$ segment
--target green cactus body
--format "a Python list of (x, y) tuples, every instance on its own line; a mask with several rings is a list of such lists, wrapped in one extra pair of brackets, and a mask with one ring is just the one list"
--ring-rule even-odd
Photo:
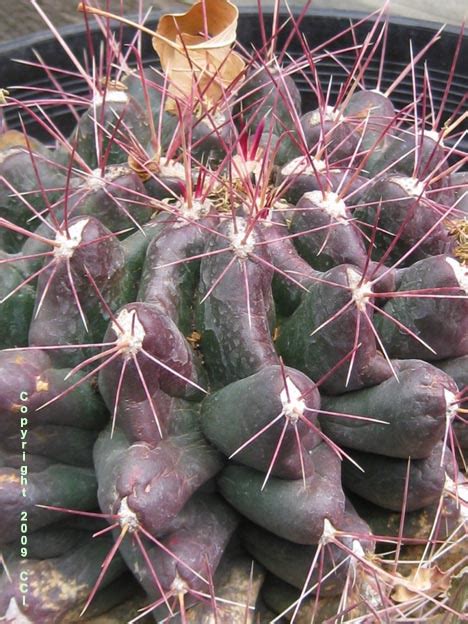
[[(304, 473), (307, 478), (314, 473), (314, 466), (309, 451), (321, 441), (318, 433), (311, 431), (312, 427), (317, 428), (317, 421), (314, 412), (320, 405), (320, 398), (314, 383), (304, 375), (293, 369), (284, 368), (283, 374), (279, 366), (268, 366), (251, 376), (228, 385), (211, 395), (203, 402), (201, 415), (203, 432), (210, 441), (227, 456), (236, 453), (236, 461), (261, 471), (267, 472), (279, 440), (281, 439), (281, 450), (275, 459), (271, 474), (286, 479), (300, 479)], [(237, 453), (249, 440), (253, 440), (241, 452)], [(284, 434), (281, 432), (287, 424)], [(301, 441), (299, 446), (297, 435)]]
[[(68, 234), (58, 234), (56, 238), (57, 245), (53, 261), (42, 273), (39, 279), (34, 316), (30, 326), (29, 337), (30, 344), (40, 346), (81, 344), (87, 341), (88, 331), (93, 341), (99, 341), (108, 322), (108, 312), (101, 304), (101, 296), (112, 309), (116, 309), (126, 302), (128, 293), (132, 286), (126, 274), (125, 257), (118, 241), (112, 233), (93, 217), (77, 217), (68, 223)], [(80, 350), (58, 350), (52, 355), (58, 366), (66, 366), (80, 361)], [(94, 287), (98, 292), (93, 293)]]
[[(96, 432), (60, 425), (45, 424), (34, 426), (28, 433), (28, 454), (45, 456), (49, 459), (61, 463), (66, 463), (72, 465), (92, 468), (93, 464), (92, 455), (93, 448), (96, 438)], [(17, 452), (19, 458), (21, 454), (21, 434), (18, 430), (15, 434), (2, 440), (2, 448), (7, 452)]]
[[(392, 171), (410, 177), (414, 176), (423, 180), (431, 170), (444, 171), (447, 167), (443, 146), (442, 137), (433, 131), (419, 130), (417, 135), (411, 130), (405, 130), (394, 135), (393, 140), (387, 141), (387, 145), (380, 157), (375, 162), (371, 171), (376, 172), (394, 163)], [(446, 177), (442, 177), (442, 186), (449, 186), (449, 181)]]
[[(141, 145), (146, 145), (149, 141), (149, 124), (144, 112), (136, 101), (123, 89), (109, 87), (105, 93), (96, 92), (93, 100), (88, 110), (80, 119), (71, 139), (72, 144), (76, 142), (76, 150), (91, 169), (102, 166), (102, 160), (105, 159), (105, 165), (126, 163), (128, 157), (126, 153), (112, 137), (122, 138), (120, 137), (136, 136)], [(96, 146), (96, 134), (101, 138)]]
[(314, 282), (318, 274), (297, 252), (288, 231), (285, 221), (281, 213), (273, 214), (271, 220), (264, 220), (262, 232), (264, 237), (268, 242), (268, 250), (272, 263), (276, 270), (273, 276), (272, 289), (276, 307), (279, 313), (288, 316), (298, 307), (304, 294)]
[[(228, 236), (214, 236), (207, 247), (208, 253), (227, 248), (226, 252), (207, 256), (202, 259), (200, 271), (199, 303), (196, 320), (196, 325), (201, 335), (201, 348), (213, 387), (217, 388), (228, 383), (252, 374), (264, 366), (277, 363), (278, 359), (270, 336), (269, 317), (272, 297), (271, 290), (272, 271), (258, 260), (248, 257), (258, 237), (256, 230), (244, 240), (247, 230), (239, 219), (238, 232), (234, 230), (235, 225), (228, 220), (218, 231)], [(263, 260), (267, 260), (261, 246), (255, 252)], [(228, 248), (231, 243), (234, 247), (232, 251)]]
[[(248, 550), (268, 571), (289, 584), (301, 590), (312, 589), (313, 596), (319, 591), (321, 595), (329, 596), (341, 593), (346, 582), (350, 560), (348, 553), (337, 544), (326, 542), (319, 547), (324, 549), (323, 568), (318, 566), (310, 573), (311, 563), (317, 555), (318, 546), (306, 546), (290, 542), (264, 530), (248, 522), (242, 529), (242, 540)], [(339, 525), (339, 530), (365, 535), (369, 535), (369, 527), (357, 514), (348, 502), (345, 513)], [(361, 545), (362, 550), (368, 553), (373, 552), (373, 544), (370, 539)], [(345, 536), (343, 539), (347, 547), (352, 550), (353, 546), (353, 538)]]
[(397, 375), (391, 377), (380, 384), (338, 397), (326, 397), (323, 402), (323, 409), (327, 411), (356, 415), (360, 417), (382, 420), (387, 424), (349, 418), (342, 418), (328, 414), (320, 415), (320, 423), (325, 433), (341, 446), (392, 457), (419, 459), (429, 456), (434, 446), (442, 438), (453, 408), (452, 404), (457, 392), (457, 387), (452, 378), (443, 374), (430, 364), (417, 360), (400, 360), (392, 363)]
[[(0, 216), (27, 230), (33, 229), (37, 222), (34, 218), (39, 213), (45, 211), (58, 200), (63, 191), (65, 184), (65, 177), (52, 161), (49, 156), (32, 151), (24, 147), (13, 147), (0, 154)], [(19, 251), (26, 237), (22, 233), (3, 228), (0, 232), (0, 243), (2, 250), (11, 253), (15, 253)]]
[(305, 480), (285, 480), (273, 477), (269, 479), (263, 490), (264, 475), (256, 470), (242, 466), (230, 465), (223, 470), (219, 479), (219, 486), (224, 497), (244, 516), (278, 536), (299, 544), (316, 544), (321, 538), (325, 518), (334, 526), (338, 525), (344, 513), (344, 497), (340, 481), (340, 460), (326, 444), (322, 443), (310, 452), (316, 468), (315, 473)]
[[(451, 98), (459, 88), (458, 65), (467, 47), (461, 32), (443, 91), (435, 89), (434, 46), (454, 33), (422, 33), (430, 39), (393, 80), (386, 76), (385, 55), (395, 57), (394, 25), (383, 10), (349, 25), (342, 34), (313, 42), (306, 32), (307, 6), (297, 18), (287, 6), (284, 24), (279, 1), (270, 16), (258, 3), (260, 48), (252, 50), (250, 24), (234, 46), (238, 8), (226, 0), (198, 0), (184, 14), (162, 15), (156, 27), (150, 21), (137, 33), (114, 27), (120, 18), (88, 1), (78, 6), (86, 15), (89, 55), (79, 53), (79, 37), (57, 41), (75, 56), (48, 67), (47, 54), (24, 55), (28, 71), (45, 70), (48, 81), (0, 92), (0, 565), (0, 620), (17, 624), (120, 624), (125, 621), (196, 624), (252, 624), (290, 618), (297, 622), (462, 620), (461, 594), (466, 487), (458, 467), (466, 470), (468, 284), (466, 140), (463, 97)], [(399, 104), (411, 81), (412, 103)], [(29, 136), (37, 130), (50, 141), (47, 146)], [(152, 63), (163, 70), (144, 67), (153, 42)], [(20, 587), (29, 573), (26, 605)]]
[(211, 211), (209, 202), (197, 202), (193, 207), (184, 209), (184, 203), (181, 203), (181, 216), (177, 216), (177, 208), (175, 214), (167, 216), (165, 226), (149, 245), (141, 278), (138, 299), (158, 306), (175, 322), (184, 335), (189, 336), (194, 328), (193, 312), (195, 292), (199, 281), (200, 259), (210, 233), (215, 224), (215, 219), (205, 215)]
[[(451, 256), (439, 255), (417, 262), (403, 271), (398, 284), (397, 293), (406, 292), (409, 296), (391, 298), (384, 306), (384, 311), (406, 327), (407, 331), (403, 331), (386, 317), (380, 315), (374, 320), (383, 343), (391, 358), (417, 358), (435, 361), (468, 354), (468, 302), (466, 298), (467, 288), (467, 269)], [(410, 331), (433, 350), (431, 350), (412, 336)], [(421, 290), (423, 297), (417, 297)]]
[(166, 220), (171, 219), (171, 214), (159, 213), (155, 215), (140, 228), (122, 240), (121, 244), (125, 255), (127, 268), (130, 282), (135, 285), (131, 292), (136, 298), (145, 259), (148, 247), (153, 238), (158, 236), (165, 226)]
[(393, 123), (395, 119), (395, 109), (390, 99), (376, 90), (357, 90), (351, 96), (343, 111), (344, 118), (351, 124), (355, 126), (355, 131), (359, 137), (360, 149), (369, 154), (366, 160), (366, 167), (372, 164), (372, 162), (380, 157), (381, 152), (385, 152), (388, 144), (392, 142)]
[[(45, 527), (30, 532), (28, 547), (28, 554), (30, 559), (52, 559), (63, 555), (83, 541), (88, 535), (87, 529), (84, 527), (73, 526), (69, 518), (57, 521)], [(2, 552), (6, 561), (13, 561), (18, 558), (18, 554), (20, 551), (21, 543), (19, 538), (2, 547)]]
[(118, 232), (127, 228), (133, 228), (143, 225), (151, 218), (154, 208), (147, 199), (144, 186), (137, 174), (125, 165), (112, 165), (105, 168), (104, 173), (99, 169), (94, 170), (82, 183), (67, 201), (68, 218), (84, 215), (90, 215), (100, 220), (103, 225), (113, 232)]
[(191, 145), (191, 155), (196, 161), (215, 163), (219, 163), (225, 155), (226, 149), (230, 149), (233, 145), (234, 141), (234, 133), (231, 121), (233, 114), (229, 111), (213, 111), (215, 112), (203, 115), (198, 120), (196, 116), (192, 119), (190, 132), (191, 136), (186, 137)]
[[(409, 512), (421, 509), (439, 500), (443, 490), (447, 473), (453, 477), (453, 459), (448, 448), (444, 449), (442, 442), (438, 442), (428, 457), (412, 461), (350, 450), (350, 456), (362, 468), (363, 472), (350, 462), (345, 462), (343, 466), (343, 484), (353, 492), (379, 506), (392, 511), (400, 511), (405, 503), (405, 509)], [(441, 464), (442, 452), (444, 452), (443, 463)], [(407, 472), (409, 476), (406, 490)]]
[(274, 69), (258, 68), (253, 67), (248, 70), (245, 82), (240, 91), (242, 101), (243, 117), (251, 126), (256, 127), (263, 121), (265, 130), (271, 129), (280, 136), (285, 128), (293, 128), (294, 119), (291, 113), (291, 106), (295, 109), (297, 115), (301, 114), (301, 95), (293, 79), (284, 71)]
[[(122, 243), (129, 238), (129, 230), (136, 228), (142, 237), (152, 233), (152, 216), (155, 208), (146, 195), (144, 186), (137, 174), (128, 167), (123, 165), (107, 166), (104, 173), (96, 169), (83, 179), (73, 181), (69, 190), (54, 207), (54, 220), (48, 217), (33, 233), (49, 239), (51, 231), (56, 230), (56, 221), (63, 229), (69, 220), (88, 215), (99, 220), (101, 224), (119, 237)], [(50, 251), (48, 245), (42, 240), (32, 236), (25, 241), (21, 254), (28, 257), (22, 265), (32, 273), (40, 269), (45, 258), (39, 254)]]
[(296, 204), (305, 193), (316, 191), (331, 192), (336, 192), (341, 188), (345, 188), (347, 179), (349, 182), (349, 192), (354, 192), (354, 201), (358, 201), (361, 195), (359, 188), (367, 186), (367, 180), (361, 176), (350, 176), (348, 171), (337, 166), (330, 165), (324, 160), (314, 158), (310, 156), (301, 156), (290, 161), (279, 170), (277, 183), (283, 190), (283, 197), (290, 202)]
[[(301, 304), (290, 318), (281, 326), (280, 335), (276, 343), (279, 351), (287, 364), (300, 370), (315, 380), (319, 380), (353, 350), (353, 345), (360, 343), (348, 381), (349, 366), (345, 363), (332, 375), (325, 379), (322, 388), (329, 394), (337, 394), (375, 384), (388, 378), (392, 374), (389, 365), (377, 351), (374, 334), (364, 321), (358, 326), (358, 318), (361, 313), (360, 307), (354, 305), (351, 293), (347, 290), (352, 284), (359, 285), (362, 276), (357, 269), (349, 265), (341, 265), (323, 274), (320, 281), (313, 285), (304, 296)], [(365, 282), (360, 286), (365, 290), (357, 290), (364, 295), (363, 305), (367, 305), (365, 291), (366, 286)], [(348, 303), (348, 307), (338, 317), (331, 321), (335, 315), (344, 309)], [(357, 341), (355, 335), (359, 328)], [(313, 333), (322, 326), (321, 330)]]
[(371, 225), (377, 224), (379, 229), (376, 240), (377, 251), (376, 255), (379, 259), (383, 255), (389, 256), (389, 261), (396, 261), (411, 251), (409, 263), (439, 254), (446, 253), (452, 245), (447, 228), (441, 217), (440, 207), (433, 196), (432, 189), (414, 177), (409, 177), (399, 174), (389, 174), (384, 178), (379, 178), (368, 188), (361, 206), (353, 213), (357, 218)]
[[(0, 502), (4, 511), (1, 522), (1, 534), (5, 537), (7, 542), (19, 537), (21, 512), (27, 512), (28, 525), (32, 531), (57, 521), (57, 513), (37, 507), (37, 505), (48, 505), (80, 510), (89, 510), (95, 508), (97, 503), (96, 494), (96, 478), (93, 468), (83, 468), (50, 462), (48, 466), (43, 469), (33, 472), (22, 478), (20, 467), (2, 467), (0, 474)], [(29, 460), (28, 467), (32, 470), (33, 463)], [(26, 495), (21, 492), (24, 486)]]
[(148, 105), (156, 123), (158, 119), (161, 111), (161, 106), (164, 89), (164, 78), (158, 73), (150, 68), (145, 68), (142, 73), (138, 71), (129, 72), (124, 79), (124, 84), (127, 88), (129, 96), (135, 100), (142, 110), (148, 113)]
[(0, 284), (0, 301), (3, 300), (0, 306), (0, 343), (3, 348), (18, 347), (27, 345), (29, 327), (34, 307), (35, 289), (28, 284), (16, 291), (25, 278), (20, 269), (22, 263), (15, 267), (16, 256), (3, 253), (0, 249), (0, 258), (2, 277)]

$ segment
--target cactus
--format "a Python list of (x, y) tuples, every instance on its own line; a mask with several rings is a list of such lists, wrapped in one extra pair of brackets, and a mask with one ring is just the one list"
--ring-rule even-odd
[[(461, 30), (439, 111), (435, 110), (425, 53), (438, 42), (434, 35), (384, 91), (382, 76), (389, 25), (383, 9), (312, 49), (302, 34), (302, 15), (288, 14), (285, 45), (277, 0), (270, 33), (259, 1), (261, 48), (233, 48), (238, 9), (227, 0), (198, 0), (186, 14), (161, 17), (157, 31), (83, 2), (79, 9), (102, 28), (105, 53), (94, 59), (92, 76), (75, 55), (71, 72), (84, 83), (85, 96), (73, 97), (62, 89), (59, 69), (36, 62), (53, 80), (51, 91), (66, 103), (77, 123), (68, 136), (54, 125), (48, 97), (24, 100), (3, 91), (0, 108), (0, 519), (3, 571), (0, 581), (0, 616), (8, 622), (278, 621), (280, 617), (339, 621), (348, 614), (366, 621), (425, 621), (433, 615), (463, 617), (456, 602), (466, 518), (466, 398), (468, 343), (467, 177), (460, 102), (451, 118), (444, 115), (464, 34)], [(350, 36), (354, 58), (335, 98), (317, 73), (323, 58), (339, 67)], [(151, 35), (162, 67), (143, 67), (140, 43)], [(135, 29), (135, 40), (128, 48), (109, 28), (112, 16)], [(415, 567), (404, 570), (405, 554), (416, 548), (431, 583), (418, 582)], [(399, 108), (393, 92), (405, 77), (412, 84), (413, 104)], [(24, 120), (39, 122), (50, 138), (47, 146), (28, 134)], [(316, 95), (314, 106), (304, 106), (301, 85)], [(377, 58), (380, 69), (374, 84), (366, 71)], [(5, 127), (3, 112), (18, 118), (17, 129)], [(31, 581), (27, 605), (22, 596), (25, 575)], [(301, 51), (298, 58), (288, 55), (293, 39)], [(415, 79), (418, 66), (424, 67), (422, 84)]]

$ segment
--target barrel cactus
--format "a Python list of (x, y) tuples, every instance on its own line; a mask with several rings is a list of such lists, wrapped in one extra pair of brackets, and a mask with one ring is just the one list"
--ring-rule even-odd
[[(391, 86), (382, 83), (388, 27), (384, 9), (313, 48), (301, 29), (305, 11), (295, 16), (278, 3), (270, 23), (259, 3), (261, 41), (253, 49), (235, 45), (238, 9), (226, 0), (198, 0), (185, 14), (162, 15), (156, 29), (136, 23), (132, 43), (124, 45), (110, 19), (129, 20), (82, 2), (90, 48), (85, 59), (78, 58), (55, 32), (73, 65), (67, 74), (83, 82), (82, 96), (64, 91), (61, 69), (36, 61), (50, 78), (50, 87), (26, 100), (4, 90), (0, 112), (0, 408), (1, 412), (0, 517), (3, 571), (0, 580), (0, 614), (7, 623), (147, 622), (409, 621), (462, 615), (462, 554), (466, 517), (466, 386), (468, 382), (468, 181), (461, 100), (449, 118), (445, 113), (463, 36), (462, 30), (438, 110), (424, 56), (439, 36), (415, 52)], [(341, 52), (349, 48), (351, 36), (354, 60), (333, 95), (316, 70), (324, 59), (342, 69)], [(58, 102), (68, 107), (76, 125), (69, 134), (54, 123), (53, 108)], [(399, 108), (392, 95), (403, 78), (412, 84), (413, 102)], [(144, 67), (140, 42), (153, 36), (153, 65)], [(28, 133), (26, 121), (34, 121), (49, 137), (43, 143)], [(103, 34), (100, 53), (95, 48), (89, 22), (94, 18)], [(368, 64), (377, 60), (380, 67), (377, 83), (369, 77)], [(303, 88), (313, 94), (314, 106), (303, 106)], [(301, 55), (287, 53), (293, 39)]]

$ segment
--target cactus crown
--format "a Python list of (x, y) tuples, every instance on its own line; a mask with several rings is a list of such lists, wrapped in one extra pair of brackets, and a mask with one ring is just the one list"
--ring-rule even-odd
[[(433, 90), (430, 56), (443, 34), (433, 33), (390, 83), (383, 76), (391, 27), (385, 7), (312, 48), (306, 31), (308, 4), (298, 16), (277, 0), (271, 16), (258, 3), (260, 44), (255, 49), (236, 40), (238, 10), (229, 0), (199, 0), (184, 14), (162, 15), (155, 29), (82, 2), (89, 50), (83, 60), (53, 31), (73, 65), (65, 71), (40, 59), (30, 62), (50, 78), (50, 86), (23, 99), (16, 89), (0, 90), (0, 504), (5, 510), (0, 523), (5, 572), (0, 580), (0, 615), (17, 622), (102, 621), (204, 621), (279, 621), (283, 616), (318, 621), (408, 621), (463, 614), (458, 601), (467, 500), (464, 486), (468, 360), (467, 156), (464, 99), (455, 102), (457, 68), (466, 39), (460, 30), (441, 97)], [(67, 106), (75, 125), (68, 135), (53, 119), (57, 101)], [(27, 606), (20, 601), (25, 562), (34, 580)], [(128, 46), (110, 18), (135, 29)], [(35, 122), (48, 138), (44, 143), (30, 136), (28, 122)], [(412, 102), (399, 105), (399, 85), (407, 81)], [(142, 50), (146, 40), (155, 48), (150, 66), (144, 66)], [(98, 53), (90, 23), (94, 18), (104, 38)], [(64, 78), (82, 82), (80, 93), (66, 92)]]

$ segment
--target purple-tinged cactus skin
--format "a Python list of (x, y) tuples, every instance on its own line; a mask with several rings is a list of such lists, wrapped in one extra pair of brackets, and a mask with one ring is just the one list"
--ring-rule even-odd
[(423, 508), (438, 501), (442, 493), (447, 473), (452, 478), (457, 477), (453, 473), (453, 459), (449, 449), (444, 449), (442, 442), (438, 442), (428, 457), (411, 461), (355, 451), (349, 453), (364, 472), (358, 469), (355, 465), (348, 462), (343, 465), (343, 484), (353, 492), (381, 507), (394, 511), (401, 511), (405, 499), (405, 487), (408, 480), (405, 507), (410, 512)]
[(199, 280), (200, 260), (186, 261), (194, 256), (202, 254), (211, 231), (216, 225), (216, 218), (208, 216), (211, 210), (210, 201), (198, 202), (190, 208), (181, 200), (173, 213), (168, 215), (163, 229), (152, 241), (148, 248), (141, 278), (138, 299), (157, 306), (175, 321), (180, 330), (186, 335), (190, 334), (194, 326), (193, 315), (195, 292)]
[(368, 185), (368, 180), (361, 176), (351, 176), (348, 170), (331, 165), (330, 166), (324, 161), (309, 157), (299, 157), (286, 164), (279, 172), (278, 183), (285, 186), (284, 198), (293, 203), (297, 203), (305, 193), (317, 191), (337, 192), (340, 188), (347, 188), (348, 192), (352, 192), (355, 197), (354, 201), (358, 201)]
[[(317, 590), (313, 594), (319, 591), (325, 595), (336, 595), (342, 592), (348, 573), (348, 568), (351, 561), (348, 554), (336, 544), (326, 542), (320, 547), (324, 549), (324, 561), (322, 569), (316, 568), (309, 577), (311, 563), (316, 555), (318, 546), (304, 546), (285, 540), (265, 531), (256, 525), (249, 523), (243, 527), (241, 534), (243, 543), (251, 554), (270, 572), (283, 580), (299, 589), (303, 589), (308, 579), (307, 588), (315, 586)], [(345, 513), (337, 528), (339, 531), (355, 533), (364, 535), (369, 534), (369, 528), (347, 501)], [(373, 552), (374, 546), (372, 539), (362, 540), (361, 548), (368, 553)], [(344, 540), (349, 549), (353, 549), (353, 537), (343, 536)]]
[(268, 244), (268, 250), (272, 264), (275, 268), (272, 284), (272, 290), (278, 314), (289, 316), (298, 306), (304, 294), (313, 283), (318, 274), (298, 253), (289, 234), (285, 219), (281, 210), (277, 213), (272, 213), (271, 218), (262, 222), (262, 233)]
[(196, 161), (215, 162), (219, 162), (225, 156), (225, 147), (232, 148), (234, 141), (234, 132), (230, 121), (232, 113), (230, 111), (226, 112), (219, 111), (214, 115), (208, 115), (199, 119), (193, 118), (191, 130), (192, 156)]
[[(61, 425), (99, 432), (108, 420), (102, 400), (89, 381), (83, 382), (72, 392), (65, 395), (72, 383), (67, 377), (70, 369), (55, 369), (48, 353), (42, 350), (23, 350), (0, 351), (0, 364), (2, 372), (0, 379), (0, 433), (2, 437), (18, 433), (18, 416), (24, 411), (20, 408), (23, 402), (21, 397), (27, 397), (29, 427), (40, 425)], [(60, 399), (52, 402), (58, 395), (63, 395)]]
[[(143, 303), (134, 303), (126, 306), (119, 311), (107, 331), (104, 338), (105, 342), (112, 342), (116, 344), (117, 357), (99, 374), (99, 389), (109, 409), (113, 409), (118, 398), (140, 401), (147, 399), (159, 388), (171, 396), (198, 399), (203, 395), (203, 374), (195, 354), (173, 321), (155, 305)], [(116, 396), (116, 390), (121, 386), (121, 394)]]
[[(421, 180), (427, 177), (433, 170), (441, 172), (447, 169), (447, 164), (441, 135), (433, 131), (426, 132), (421, 128), (421, 136), (416, 136), (414, 132), (406, 130), (396, 134), (375, 165), (375, 170), (379, 170), (382, 165), (391, 165), (391, 170), (403, 176), (410, 177), (415, 177)], [(443, 188), (449, 186), (450, 177), (443, 176), (436, 188)], [(446, 198), (453, 201), (453, 195), (450, 191)]]
[(130, 167), (123, 165), (109, 165), (103, 172), (97, 169), (84, 179), (67, 200), (67, 209), (70, 217), (85, 215), (90, 215), (100, 220), (102, 224), (113, 232), (118, 232), (127, 228), (146, 223), (151, 218), (154, 208), (151, 203), (147, 201), (144, 185), (138, 176)]
[(452, 404), (456, 396), (458, 389), (453, 379), (428, 363), (417, 360), (402, 360), (391, 362), (398, 378), (393, 376), (377, 385), (338, 397), (328, 397), (321, 403), (324, 411), (352, 414), (364, 417), (379, 419), (385, 423), (340, 418), (329, 414), (320, 415), (320, 423), (324, 432), (339, 445), (364, 451), (392, 457), (419, 459), (429, 456), (434, 446), (443, 436), (447, 421), (454, 408)]
[(325, 111), (319, 108), (304, 114), (301, 118), (301, 125), (304, 137), (308, 148), (312, 151), (315, 146), (324, 143), (327, 151), (334, 162), (350, 156), (358, 147), (359, 136), (353, 127), (354, 123), (347, 120), (339, 111), (335, 110), (331, 107), (326, 107)]
[(57, 520), (57, 514), (53, 511), (41, 509), (37, 505), (49, 505), (79, 509), (93, 509), (96, 505), (96, 477), (93, 468), (82, 468), (58, 463), (51, 460), (44, 461), (44, 465), (36, 470), (33, 461), (28, 461), (31, 472), (28, 476), (27, 481), (26, 497), (22, 493), (22, 487), (25, 482), (21, 477), (20, 458), (15, 467), (2, 466), (0, 474), (0, 501), (3, 510), (1, 522), (1, 534), (9, 541), (17, 539), (20, 534), (20, 519), (23, 512), (27, 512), (28, 520), (28, 526), (33, 530), (51, 524)]
[[(266, 246), (255, 245), (262, 240), (257, 230), (249, 231), (241, 218), (238, 223), (226, 222), (218, 228), (219, 235), (213, 235), (207, 246), (207, 252), (211, 253), (227, 247), (227, 252), (203, 258), (200, 269), (199, 301), (196, 324), (201, 334), (201, 348), (210, 376), (213, 387), (218, 387), (253, 374), (265, 366), (279, 363), (271, 338), (268, 315), (272, 300), (271, 285), (273, 270), (264, 264), (268, 261)], [(250, 257), (254, 251), (256, 257)], [(214, 283), (216, 287), (210, 292)]]
[(375, 336), (364, 317), (363, 310), (371, 317), (372, 311), (366, 311), (368, 298), (373, 296), (358, 269), (350, 265), (340, 265), (323, 274), (320, 280), (312, 286), (293, 315), (281, 326), (277, 346), (286, 363), (301, 370), (313, 379), (318, 380), (328, 372), (359, 343), (360, 347), (356, 354), (350, 376), (346, 365), (342, 366), (338, 371), (325, 380), (322, 387), (328, 394), (337, 394), (376, 384), (390, 377), (391, 369), (389, 365), (378, 351)]
[[(396, 293), (408, 293), (407, 297), (397, 296), (389, 300), (383, 308), (387, 316), (377, 316), (376, 325), (386, 349), (391, 358), (419, 358), (433, 361), (466, 355), (468, 351), (468, 328), (467, 267), (451, 256), (438, 255), (420, 261), (403, 271)], [(388, 318), (394, 318), (416, 336), (419, 340), (413, 338), (410, 333), (402, 331)], [(425, 346), (422, 341), (431, 348)]]
[[(189, 502), (190, 509), (182, 510), (182, 522), (168, 533), (161, 541), (164, 546), (164, 550), (153, 545), (148, 550), (148, 557), (151, 562), (153, 570), (157, 573), (162, 590), (169, 596), (173, 593), (187, 593), (190, 601), (190, 594), (194, 591), (206, 591), (207, 587), (206, 575), (209, 568), (215, 569), (237, 524), (236, 514), (218, 497), (211, 495), (197, 495)], [(122, 550), (122, 555), (150, 597), (157, 600), (161, 595), (155, 586), (154, 580), (138, 549), (127, 541)], [(161, 617), (168, 612), (165, 605), (154, 615)]]
[(307, 478), (313, 474), (314, 467), (310, 452), (321, 440), (319, 434), (311, 431), (311, 427), (318, 428), (315, 410), (320, 406), (319, 393), (314, 383), (297, 370), (286, 368), (282, 371), (278, 365), (264, 368), (256, 374), (228, 385), (213, 394), (203, 402), (201, 415), (203, 432), (208, 439), (227, 456), (236, 456), (236, 461), (266, 473), (272, 460), (278, 439), (283, 435), (281, 448), (270, 474), (285, 479), (300, 479), (304, 474)]
[(295, 234), (302, 234), (295, 237), (296, 245), (300, 254), (318, 271), (326, 271), (334, 266), (349, 263), (363, 269), (367, 260), (367, 254), (363, 235), (352, 219), (351, 213), (345, 202), (335, 193), (313, 191), (304, 194), (296, 205), (291, 222), (291, 232)]
[(410, 263), (429, 257), (449, 252), (452, 242), (447, 228), (443, 222), (439, 206), (430, 186), (416, 178), (394, 173), (382, 178), (377, 178), (373, 185), (367, 190), (363, 201), (364, 207), (356, 210), (356, 217), (370, 225), (376, 223), (380, 231), (377, 238), (378, 257), (382, 257), (390, 249), (390, 260), (397, 261), (403, 254), (411, 252)]
[(390, 125), (395, 115), (395, 111), (394, 106), (391, 100), (383, 94), (375, 90), (358, 90), (352, 94), (344, 111), (345, 118), (356, 125), (356, 131), (360, 137), (360, 149), (367, 150), (372, 150), (373, 157), (385, 148), (388, 143), (392, 141), (392, 132), (385, 132), (386, 128)]
[[(29, 345), (36, 346), (71, 345), (84, 343), (89, 333), (92, 341), (100, 340), (108, 319), (108, 311), (102, 307), (100, 298), (104, 298), (113, 309), (120, 307), (127, 297), (130, 286), (126, 274), (125, 257), (118, 241), (112, 233), (93, 217), (78, 217), (71, 220), (64, 234), (57, 234), (53, 261), (42, 273), (38, 281), (35, 307), (29, 333)], [(80, 354), (72, 351), (67, 352), (57, 351), (52, 354), (56, 365), (63, 366), (76, 364)]]
[[(98, 576), (100, 560), (104, 557), (111, 544), (110, 537), (105, 537), (100, 540), (93, 540), (87, 535), (83, 543), (56, 558), (30, 561), (18, 560), (9, 568), (11, 579), (3, 578), (1, 582), (0, 595), (0, 610), (15, 622), (49, 622), (53, 624), (76, 621), (79, 616), (79, 603), (86, 598)], [(104, 594), (105, 589), (125, 573), (125, 566), (121, 557), (114, 559), (101, 590)], [(20, 590), (21, 580), (27, 573), (30, 585), (29, 599), (25, 607)], [(116, 584), (114, 591), (120, 586)], [(128, 577), (125, 582), (130, 583)]]
[(105, 429), (101, 435), (95, 449), (96, 468), (100, 484), (98, 494), (101, 507), (109, 513), (116, 514), (124, 508), (137, 517), (138, 521), (155, 536), (163, 535), (194, 492), (205, 482), (216, 474), (222, 466), (220, 455), (206, 443), (202, 437), (195, 432), (165, 438), (155, 445), (140, 442), (129, 444), (125, 436), (116, 431), (111, 439), (109, 430)]
[[(272, 12), (257, 0), (258, 31), (232, 0), (195, 0), (185, 13), (160, 13), (157, 25), (140, 0), (138, 24), (102, 0), (78, 4), (85, 17), (84, 35), (69, 46), (36, 0), (30, 1), (57, 38), (61, 59), (25, 51), (23, 69), (44, 74), (44, 81), (0, 90), (0, 620), (10, 624), (262, 624), (268, 622), (461, 622), (467, 501), (466, 472), (468, 381), (468, 191), (465, 104), (460, 67), (468, 50), (465, 33), (417, 31), (417, 51), (383, 7), (370, 16), (343, 21), (343, 31), (309, 36), (323, 16), (274, 0)], [(449, 69), (440, 73), (439, 57)]]
[(176, 198), (180, 196), (181, 190), (185, 185), (186, 179), (184, 167), (181, 163), (168, 160), (161, 161), (156, 171), (150, 171), (148, 174), (149, 178), (145, 180), (145, 191), (148, 198), (159, 201)]
[[(324, 519), (329, 520), (333, 526), (337, 525), (343, 516), (345, 499), (340, 482), (340, 460), (326, 444), (322, 443), (310, 451), (315, 468), (314, 474), (304, 480), (285, 480), (272, 477), (261, 491), (264, 474), (247, 467), (231, 465), (224, 469), (219, 479), (219, 486), (224, 497), (241, 513), (249, 519), (279, 536), (299, 544), (316, 544), (322, 535)], [(291, 507), (296, 511), (291, 516)]]
[[(155, 443), (164, 437), (174, 435), (179, 435), (193, 431), (199, 426), (199, 404), (170, 396), (159, 389), (148, 399), (141, 401), (134, 401), (130, 399), (124, 399), (120, 401), (116, 414), (117, 423), (125, 434), (129, 441)], [(159, 427), (155, 419), (155, 406), (158, 417)]]

